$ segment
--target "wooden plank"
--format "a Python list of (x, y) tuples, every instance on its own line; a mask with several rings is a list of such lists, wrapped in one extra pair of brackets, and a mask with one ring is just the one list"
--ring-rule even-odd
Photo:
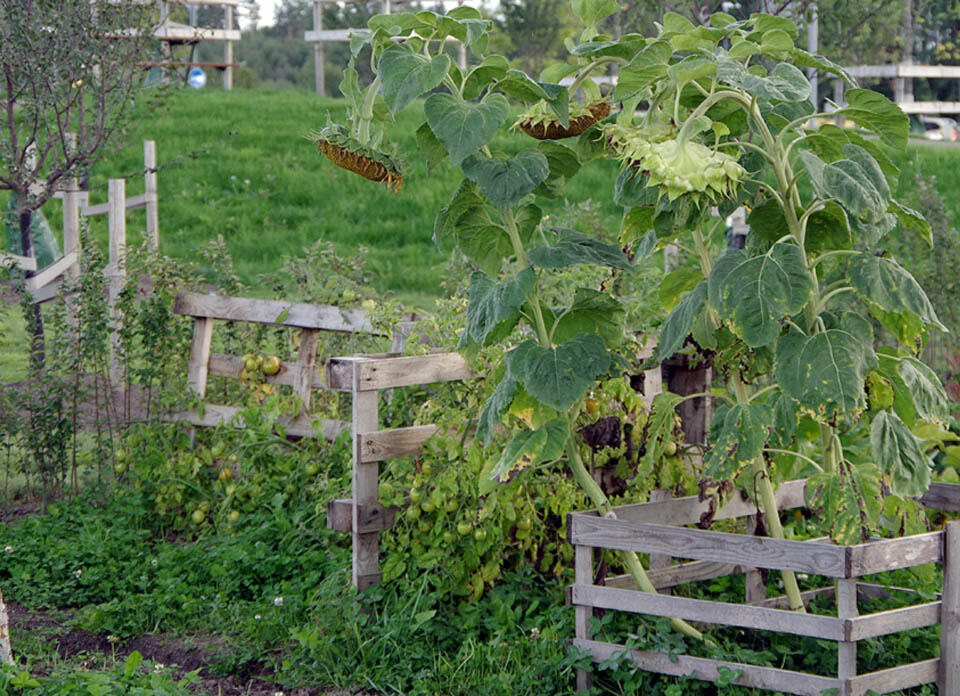
[[(857, 662), (857, 645), (855, 641), (841, 639), (838, 643), (838, 677), (842, 683), (839, 696), (850, 696), (850, 680), (856, 676)], [(856, 584), (856, 579), (837, 579), (836, 584), (836, 601), (838, 617), (844, 624), (858, 614)]]
[[(676, 525), (696, 524), (701, 515), (709, 509), (709, 502), (700, 502), (697, 496), (688, 496), (667, 501), (642, 503), (615, 507), (614, 512), (620, 520)], [(804, 494), (805, 480), (785, 482), (776, 490), (776, 498), (779, 509), (784, 510), (802, 507), (806, 504)], [(720, 508), (713, 517), (718, 520), (742, 517), (757, 513), (757, 505), (735, 493), (733, 498)], [(576, 514), (588, 515), (596, 513), (591, 510)]]
[(101, 215), (108, 214), (110, 210), (110, 202), (93, 205), (80, 205), (80, 214), (86, 217), (98, 216)]
[(921, 627), (932, 626), (940, 622), (941, 610), (941, 602), (937, 601), (874, 613), (849, 619), (845, 622), (845, 639), (849, 641), (857, 641)]
[(60, 294), (62, 286), (62, 281), (58, 279), (33, 292), (33, 299), (35, 304), (41, 304), (58, 298)]
[(833, 617), (799, 613), (786, 610), (657, 594), (634, 590), (575, 584), (571, 589), (571, 600), (574, 605), (586, 606), (701, 622), (746, 628), (784, 632), (830, 640), (841, 640), (843, 636), (843, 626), (839, 620)]
[[(745, 601), (748, 605), (763, 600), (766, 596), (766, 588), (761, 571), (756, 568), (748, 568), (744, 570), (745, 578)], [(751, 515), (746, 518), (746, 527), (745, 531), (748, 536), (755, 536), (757, 529), (757, 515)]]
[(180, 293), (176, 297), (174, 311), (179, 314), (217, 319), (343, 332), (374, 332), (367, 310), (351, 309), (342, 310), (337, 307), (311, 304), (189, 293)]
[[(811, 600), (817, 597), (822, 596), (832, 599), (835, 597), (835, 586), (829, 586), (801, 592), (801, 598), (806, 608)], [(778, 596), (759, 600), (751, 603), (754, 606), (782, 609), (789, 609), (789, 598), (785, 595)]]
[(126, 210), (133, 210), (147, 207), (152, 202), (156, 201), (155, 195), (148, 194), (139, 194), (135, 196), (126, 198), (124, 204)]
[(188, 368), (188, 376), (187, 380), (188, 386), (195, 394), (201, 398), (205, 397), (209, 368), (210, 351), (212, 343), (213, 319), (200, 317), (195, 320), (191, 352)]
[(154, 37), (160, 41), (177, 42), (216, 41), (240, 41), (242, 37), (240, 30), (228, 30), (224, 29), (195, 27), (173, 23), (166, 23), (155, 30)]
[(121, 318), (117, 307), (122, 289), (126, 281), (126, 221), (123, 203), (125, 199), (125, 179), (108, 179), (108, 264), (104, 272), (107, 279), (112, 332), (110, 342), (110, 375), (112, 383), (116, 386), (120, 385), (122, 374), (120, 359), (122, 349), (120, 332)]
[(938, 689), (940, 694), (960, 694), (960, 521), (947, 521), (944, 530), (944, 566), (943, 595), (941, 611), (940, 664), (938, 679)]
[(925, 507), (945, 511), (960, 511), (960, 484), (937, 482), (932, 482), (927, 490), (921, 498), (920, 501)]
[[(184, 411), (174, 414), (171, 420), (178, 422), (183, 422), (202, 427), (214, 427), (224, 425), (231, 425), (238, 429), (244, 428), (245, 424), (239, 415), (243, 408), (211, 404), (204, 404), (204, 413), (202, 417), (195, 411)], [(342, 432), (350, 426), (342, 421), (323, 419), (314, 419), (309, 421), (280, 419), (278, 422), (284, 427), (286, 435), (290, 437), (312, 437), (321, 436), (330, 441), (334, 440)]]
[(605, 519), (578, 514), (569, 514), (567, 522), (569, 543), (644, 553), (682, 553), (685, 558), (748, 565), (764, 568), (792, 570), (836, 577), (845, 577), (848, 572), (848, 548), (816, 543), (758, 537), (745, 537), (744, 535), (673, 527), (668, 525), (639, 523), (622, 520)]
[[(593, 567), (594, 553), (592, 548), (588, 546), (575, 546), (575, 581), (578, 586), (590, 586), (593, 581)], [(577, 639), (586, 640), (590, 639), (589, 626), (589, 620), (593, 614), (591, 608), (584, 606), (577, 606), (575, 610), (575, 635)], [(576, 684), (578, 692), (585, 692), (590, 689), (592, 680), (589, 671), (578, 667), (576, 675)]]
[[(378, 503), (373, 505), (364, 505), (358, 506), (358, 516), (361, 532), (381, 531), (391, 528), (395, 522), (396, 508), (386, 508)], [(353, 512), (353, 499), (336, 499), (328, 502), (327, 511), (327, 527), (336, 531), (353, 532), (352, 516)]]
[(360, 433), (377, 431), (379, 426), (378, 403), (379, 396), (377, 392), (354, 392), (352, 402), (353, 461), (352, 482), (353, 506), (352, 529), (352, 578), (354, 586), (360, 591), (364, 589), (365, 584), (371, 582), (371, 577), (379, 574), (378, 544), (379, 540), (377, 532), (361, 532), (359, 524), (359, 506), (376, 504), (378, 500), (378, 463), (362, 463)]
[(158, 250), (159, 242), (158, 199), (158, 182), (156, 145), (155, 141), (149, 140), (143, 142), (144, 152), (144, 171), (145, 193), (147, 197), (146, 210), (146, 233), (152, 247)]
[(327, 364), (327, 384), (330, 389), (348, 391), (356, 387), (356, 391), (370, 391), (440, 382), (470, 379), (473, 377), (464, 358), (457, 353), (438, 353), (418, 356), (389, 356), (380, 358), (360, 357), (353, 358), (345, 357), (332, 358)]
[[(856, 677), (851, 680), (850, 696), (865, 696), (871, 691), (880, 694), (891, 693), (919, 685), (936, 681), (938, 667), (942, 661), (938, 659), (930, 659), (870, 673)], [(941, 688), (938, 692), (943, 696), (947, 696), (958, 692), (945, 691)]]
[(0, 265), (6, 266), (13, 264), (24, 270), (33, 271), (37, 271), (37, 264), (36, 259), (29, 257), (11, 253), (0, 250)]
[(26, 282), (29, 291), (34, 294), (40, 289), (61, 276), (71, 267), (78, 262), (78, 254), (76, 250), (73, 250), (40, 271)]
[[(650, 554), (648, 566), (650, 571), (653, 571), (672, 568), (672, 558), (670, 555), (658, 554)], [(662, 502), (672, 499), (672, 489), (656, 488), (650, 491), (649, 502)], [(670, 587), (663, 587), (662, 591), (665, 595), (671, 593)], [(658, 590), (661, 588), (654, 583)], [(651, 352), (654, 347), (650, 347)], [(645, 386), (649, 383), (645, 381)]]
[(761, 667), (726, 661), (692, 657), (687, 655), (672, 656), (658, 652), (626, 651), (622, 645), (589, 640), (575, 639), (572, 644), (580, 650), (591, 654), (594, 662), (601, 662), (621, 654), (644, 670), (674, 676), (692, 676), (698, 679), (715, 682), (720, 675), (717, 668), (721, 666), (731, 670), (739, 670), (742, 674), (732, 683), (740, 686), (764, 689), (803, 696), (820, 696), (829, 689), (840, 689), (839, 679), (768, 667)]
[(294, 391), (300, 399), (302, 411), (306, 413), (310, 411), (314, 381), (319, 378), (316, 366), (318, 337), (318, 330), (305, 328), (300, 331), (300, 342), (298, 352), (298, 359), (292, 375)]
[[(672, 565), (668, 567), (648, 570), (648, 577), (658, 590), (674, 587), (678, 585), (723, 577), (737, 573), (744, 572), (745, 567), (735, 564), (706, 561), (693, 561)], [(604, 586), (628, 589), (636, 589), (636, 584), (631, 575), (627, 574), (606, 578)]]
[(943, 557), (943, 532), (931, 532), (924, 534), (915, 535), (894, 539), (881, 539), (850, 547), (850, 574), (846, 577), (857, 577), (875, 573), (920, 565), (930, 562), (940, 562)]
[(350, 34), (366, 30), (356, 28), (349, 28), (345, 29), (323, 29), (307, 31), (304, 34), (304, 41), (309, 42), (350, 42)]
[(903, 112), (907, 114), (925, 114), (932, 115), (960, 113), (960, 101), (915, 101), (913, 102), (902, 102), (898, 104)]
[[(215, 353), (211, 353), (208, 365), (208, 374), (212, 376), (219, 376), (239, 379), (244, 366), (240, 357)], [(294, 387), (296, 383), (297, 364), (282, 360), (280, 370), (276, 375), (264, 376), (266, 382), (271, 384)], [(320, 373), (315, 368), (314, 379), (315, 388), (323, 388)], [(204, 321), (214, 321), (204, 319)]]
[(407, 427), (360, 434), (359, 462), (365, 464), (414, 455), (419, 453), (423, 442), (434, 434), (438, 429), (436, 425)]
[(894, 78), (906, 77), (911, 78), (953, 79), (960, 78), (960, 66), (909, 64), (893, 64), (889, 65), (864, 65), (852, 66), (845, 68), (852, 77), (865, 79)]

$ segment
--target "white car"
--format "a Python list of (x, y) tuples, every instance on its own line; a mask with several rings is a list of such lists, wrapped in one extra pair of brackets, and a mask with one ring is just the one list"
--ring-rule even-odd
[(920, 116), (920, 121), (924, 129), (924, 137), (930, 140), (957, 142), (958, 138), (958, 126), (957, 121), (951, 118), (943, 117)]

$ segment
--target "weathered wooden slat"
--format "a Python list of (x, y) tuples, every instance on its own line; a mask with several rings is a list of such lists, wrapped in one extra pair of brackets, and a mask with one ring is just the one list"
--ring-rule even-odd
[(440, 353), (418, 356), (393, 356), (374, 358), (368, 356), (352, 358), (331, 358), (327, 364), (327, 385), (331, 390), (351, 391), (356, 384), (357, 391), (371, 391), (440, 382), (471, 379), (472, 375), (463, 357), (456, 353)]
[[(695, 524), (709, 507), (709, 502), (700, 502), (697, 496), (689, 496), (666, 501), (619, 506), (613, 509), (619, 520), (675, 525)], [(797, 508), (805, 506), (804, 490), (805, 480), (787, 482), (781, 485), (776, 492), (778, 507), (782, 510)], [(718, 510), (713, 519), (719, 520), (746, 516), (757, 513), (757, 505), (736, 495)], [(573, 514), (595, 515), (595, 511), (586, 511)]]
[(850, 547), (850, 577), (858, 577), (874, 573), (915, 566), (930, 562), (940, 562), (943, 557), (943, 532), (931, 532), (924, 534), (915, 535), (894, 539), (881, 539)]
[[(579, 585), (590, 585), (593, 580), (593, 566), (594, 552), (591, 547), (583, 546), (576, 546), (575, 551), (575, 582)], [(592, 609), (584, 606), (577, 606), (575, 610), (575, 635), (577, 639), (589, 640), (589, 621), (592, 615)], [(591, 674), (584, 669), (578, 667), (576, 679), (578, 691), (583, 692), (589, 690), (591, 683)]]
[[(912, 589), (895, 586), (884, 585), (858, 582), (857, 586), (858, 598), (861, 601), (868, 599), (886, 599), (890, 597), (893, 592), (904, 593), (910, 595), (918, 595), (917, 591)], [(942, 598), (941, 592), (933, 593), (938, 600)]]
[(298, 359), (293, 370), (294, 391), (300, 399), (303, 412), (309, 412), (311, 405), (314, 380), (319, 377), (316, 366), (319, 332), (315, 329), (302, 329), (300, 333), (300, 342), (298, 352)]
[[(675, 662), (666, 653), (654, 652), (626, 651), (626, 657), (641, 668), (650, 671), (675, 676), (689, 675), (702, 680), (715, 681), (720, 676), (717, 668), (721, 666), (731, 670), (740, 670), (740, 675), (733, 683), (740, 686), (758, 688), (804, 696), (822, 696), (824, 691), (840, 688), (841, 683), (838, 679), (767, 667), (761, 667), (732, 662), (693, 657), (685, 655), (674, 656)], [(575, 639), (572, 644), (582, 651), (590, 653), (595, 663), (610, 659), (616, 654), (625, 652), (623, 646), (604, 642)]]
[(180, 293), (176, 297), (174, 311), (178, 314), (216, 319), (343, 332), (374, 332), (367, 310), (351, 309), (342, 310), (337, 307), (300, 303), (188, 293)]
[[(856, 585), (856, 579), (837, 579), (836, 584), (836, 602), (838, 619), (842, 621), (845, 627), (858, 613)], [(838, 678), (846, 684), (856, 676), (857, 662), (857, 642), (842, 639), (837, 643), (838, 665), (837, 670)], [(850, 689), (840, 690), (844, 696), (848, 693)]]
[(408, 427), (359, 434), (360, 442), (360, 448), (359, 453), (360, 463), (372, 463), (401, 457), (412, 456), (419, 453), (422, 443), (434, 434), (438, 429), (436, 425)]
[[(936, 681), (938, 668), (942, 660), (938, 659), (931, 659), (887, 669), (876, 671), (853, 678), (850, 682), (850, 696), (865, 696), (868, 692), (873, 691), (879, 694), (885, 694)], [(956, 692), (945, 691), (941, 688), (938, 692), (943, 696), (947, 696)]]
[(937, 601), (923, 604), (879, 612), (848, 619), (845, 625), (845, 640), (852, 641), (857, 641), (907, 630), (917, 628), (935, 625), (940, 621), (941, 609), (941, 602)]
[(209, 370), (210, 353), (212, 342), (213, 320), (201, 317), (195, 320), (191, 352), (188, 367), (188, 386), (198, 396), (202, 399), (205, 395)]
[[(225, 424), (230, 424), (239, 429), (246, 427), (239, 414), (242, 409), (228, 406), (209, 404), (204, 406), (204, 414), (202, 418), (196, 411), (183, 411), (172, 415), (172, 421), (185, 422), (196, 426), (207, 427), (214, 427)], [(281, 421), (287, 436), (294, 437), (315, 437), (315, 432), (329, 441), (336, 439), (340, 432), (349, 428), (349, 424), (339, 421), (323, 419), (308, 421), (298, 419)]]
[[(806, 591), (801, 593), (801, 598), (805, 607), (808, 607), (810, 601), (819, 596), (827, 597), (832, 599), (835, 595), (835, 586), (829, 586)], [(756, 601), (750, 603), (754, 606), (781, 609), (789, 609), (789, 598), (785, 595), (779, 595), (779, 596), (763, 599)]]
[(38, 289), (36, 292), (32, 293), (34, 302), (36, 304), (44, 303), (56, 299), (60, 294), (63, 283), (59, 278)]
[(353, 394), (352, 407), (353, 445), (352, 493), (357, 505), (353, 505), (352, 558), (352, 577), (354, 586), (359, 590), (364, 589), (365, 578), (379, 574), (379, 561), (378, 532), (360, 532), (358, 512), (361, 506), (376, 504), (378, 500), (378, 463), (362, 463), (360, 433), (377, 431), (379, 426), (379, 394), (375, 392), (358, 392)]
[(12, 263), (24, 270), (37, 271), (37, 264), (36, 259), (29, 257), (2, 251), (0, 251), (0, 265), (5, 267)]
[(124, 203), (126, 210), (132, 210), (144, 208), (151, 203), (156, 202), (156, 195), (146, 194), (139, 194), (135, 196), (126, 198)]
[(78, 254), (75, 249), (74, 251), (69, 252), (59, 259), (38, 272), (35, 276), (27, 280), (27, 287), (31, 294), (35, 294), (40, 289), (61, 276), (72, 266), (78, 261)]
[(80, 205), (80, 214), (87, 217), (103, 215), (108, 214), (110, 209), (110, 202), (93, 205)]
[[(211, 353), (208, 368), (209, 375), (239, 379), (244, 366), (241, 358), (229, 355)], [(263, 377), (267, 383), (286, 386), (294, 386), (296, 373), (296, 363), (281, 360), (281, 370), (275, 375)], [(315, 388), (323, 388), (319, 371), (315, 372)]]
[(836, 577), (849, 577), (848, 548), (816, 543), (758, 537), (747, 537), (743, 535), (673, 527), (668, 525), (642, 523), (601, 518), (578, 514), (569, 514), (567, 522), (569, 543), (644, 553), (682, 553), (685, 558), (748, 565), (763, 568), (792, 570)]
[(949, 511), (960, 511), (960, 484), (947, 483), (941, 482), (932, 482), (927, 490), (919, 500), (925, 507), (938, 510)]
[(576, 584), (571, 587), (571, 601), (576, 605), (615, 610), (747, 628), (785, 632), (830, 640), (842, 640), (843, 628), (838, 618), (798, 613), (785, 610), (656, 594), (635, 590), (628, 590), (597, 586)]
[[(370, 532), (386, 530), (392, 527), (395, 521), (396, 509), (384, 507), (378, 503), (358, 506), (357, 514), (360, 532)], [(327, 513), (327, 527), (334, 530), (348, 532), (353, 532), (353, 499), (336, 499), (328, 502)]]
[[(693, 561), (662, 568), (649, 569), (647, 573), (651, 581), (657, 589), (665, 589), (692, 582), (702, 581), (744, 572), (745, 567), (740, 565), (707, 561)], [(611, 577), (605, 580), (605, 586), (626, 589), (634, 589), (636, 585), (632, 577), (628, 574)]]
[(960, 694), (960, 521), (947, 521), (944, 531), (944, 571), (940, 643), (941, 655), (938, 680), (940, 694)]

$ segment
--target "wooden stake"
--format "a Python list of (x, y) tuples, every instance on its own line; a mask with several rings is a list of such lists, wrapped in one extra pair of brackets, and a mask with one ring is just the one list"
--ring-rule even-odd
[(357, 590), (361, 591), (380, 582), (378, 550), (379, 532), (361, 532), (360, 506), (371, 505), (378, 503), (378, 463), (361, 463), (362, 433), (379, 430), (378, 403), (379, 393), (375, 391), (358, 391), (355, 386), (352, 396), (353, 472), (352, 550), (352, 581)]
[(944, 574), (941, 611), (941, 628), (938, 690), (940, 694), (960, 694), (960, 521), (948, 521), (945, 526), (944, 535)]
[[(227, 40), (225, 43), (224, 62), (226, 66), (223, 71), (222, 83), (225, 90), (231, 90), (233, 85), (233, 77), (231, 64), (233, 63), (234, 52), (233, 49), (233, 41)], [(225, 8), (225, 29), (229, 31), (234, 28), (234, 7), (228, 4)]]
[(120, 318), (116, 306), (126, 278), (125, 257), (126, 228), (125, 223), (125, 179), (110, 179), (108, 183), (108, 196), (109, 262), (105, 271), (108, 281), (108, 293), (112, 325), (111, 346), (110, 377), (114, 387), (119, 386), (122, 378), (122, 371), (120, 363)]
[[(838, 641), (838, 677), (841, 682), (840, 692), (837, 696), (847, 696), (851, 693), (850, 680), (856, 676), (857, 670), (857, 645), (855, 641)], [(856, 586), (856, 578), (851, 579), (837, 579), (836, 584), (836, 600), (838, 612), (838, 618), (842, 620), (853, 618), (858, 615)]]
[(144, 141), (145, 194), (146, 202), (146, 227), (147, 235), (154, 250), (158, 249), (159, 240), (158, 219), (158, 180), (156, 171), (157, 161), (155, 140)]
[[(578, 545), (575, 548), (575, 582), (579, 585), (593, 585), (593, 547)], [(587, 606), (577, 606), (575, 610), (575, 635), (578, 640), (589, 640), (589, 620), (592, 614), (592, 608)], [(578, 668), (576, 674), (576, 687), (578, 692), (588, 692), (592, 684), (591, 673), (585, 669)]]

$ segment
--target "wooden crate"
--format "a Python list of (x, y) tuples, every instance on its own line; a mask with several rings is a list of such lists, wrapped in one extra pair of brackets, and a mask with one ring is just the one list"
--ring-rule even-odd
[[(872, 690), (880, 695), (927, 683), (937, 683), (941, 696), (960, 695), (960, 521), (947, 522), (944, 530), (895, 539), (879, 539), (852, 546), (837, 546), (822, 538), (808, 541), (783, 540), (689, 528), (708, 507), (695, 497), (615, 507), (616, 519), (600, 517), (595, 511), (571, 513), (568, 517), (568, 538), (575, 547), (575, 584), (568, 588), (568, 602), (576, 607), (576, 637), (572, 644), (599, 662), (621, 653), (645, 671), (716, 681), (721, 667), (740, 671), (737, 685), (806, 696), (821, 696), (825, 691), (840, 696), (862, 696)], [(628, 650), (623, 645), (590, 640), (587, 623), (595, 608), (744, 628), (776, 631), (834, 641), (838, 644), (838, 672), (835, 677), (684, 655), (671, 657), (661, 652)], [(746, 573), (746, 603), (740, 604), (647, 593), (637, 590), (629, 576), (610, 578), (602, 585), (594, 584), (594, 548), (620, 550), (675, 557), (681, 549), (684, 561), (649, 571), (657, 589), (739, 573)], [(858, 611), (857, 599), (886, 596), (889, 588), (860, 581), (865, 575), (935, 562), (944, 564), (944, 583), (939, 600), (861, 616)], [(856, 673), (857, 641), (941, 623), (941, 656), (860, 675)], [(790, 612), (784, 596), (767, 599), (758, 568), (793, 571), (835, 578), (834, 584), (802, 593), (806, 603), (815, 596), (826, 596), (836, 601), (836, 617)], [(960, 511), (960, 485), (934, 483), (921, 501), (927, 508)], [(805, 506), (804, 481), (784, 483), (777, 492), (778, 508), (788, 510)], [(715, 515), (718, 520), (754, 516), (756, 505), (738, 498), (727, 503)], [(578, 675), (578, 688), (586, 689), (590, 677), (583, 669)]]

